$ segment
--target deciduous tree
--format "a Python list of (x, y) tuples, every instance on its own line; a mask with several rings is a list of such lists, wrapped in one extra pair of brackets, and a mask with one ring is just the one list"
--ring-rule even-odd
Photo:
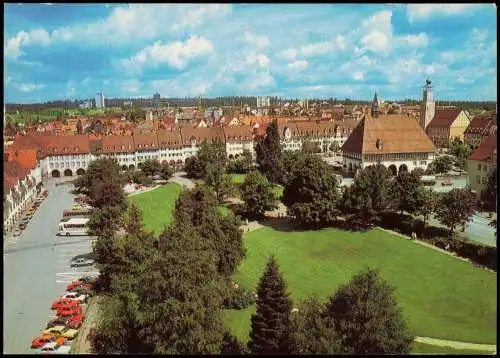
[(350, 282), (340, 287), (327, 305), (326, 318), (330, 320), (341, 340), (341, 353), (358, 355), (373, 354), (409, 354), (414, 337), (410, 334), (402, 313), (393, 296), (394, 289), (380, 277), (377, 271), (368, 269), (354, 276)]
[(480, 199), (481, 205), (483, 209), (489, 212), (496, 212), (497, 202), (497, 167), (495, 166), (490, 172), (488, 178), (488, 182), (483, 190), (480, 195)]
[(292, 314), (292, 320), (297, 348), (297, 353), (302, 354), (323, 354), (328, 355), (340, 353), (340, 339), (336, 334), (334, 326), (330, 324), (330, 320), (325, 319), (326, 305), (320, 302), (316, 296), (312, 296), (301, 302), (298, 307), (298, 311)]
[(272, 184), (267, 179), (264, 175), (257, 171), (253, 171), (248, 173), (243, 184), (240, 186), (241, 198), (245, 203), (245, 211), (252, 217), (258, 218), (263, 217), (266, 211), (275, 209), (277, 207), (276, 202), (276, 198), (274, 193)]
[(251, 326), (250, 339), (247, 346), (252, 354), (262, 354), (266, 355), (279, 354), (293, 354), (296, 350), (290, 317), (292, 308), (292, 303), (287, 292), (286, 284), (280, 272), (274, 257), (271, 257), (268, 262), (264, 273), (260, 281), (257, 291), (257, 307), (256, 312), (251, 319)]
[(413, 215), (418, 209), (418, 204), (417, 199), (419, 191), (424, 187), (418, 175), (413, 172), (403, 172), (405, 171), (397, 173), (399, 174), (391, 180), (389, 187), (389, 192), (392, 208), (401, 212), (405, 211)]
[(310, 154), (304, 156), (298, 165), (294, 174), (289, 183), (285, 186), (283, 194), (283, 203), (288, 206), (289, 210), (297, 219), (302, 225), (312, 227), (320, 227), (328, 225), (334, 222), (340, 212), (338, 209), (338, 203), (340, 195), (337, 180), (329, 166), (319, 157)]
[(147, 176), (152, 176), (159, 173), (161, 170), (161, 166), (158, 160), (154, 159), (146, 159), (142, 164), (141, 169), (142, 173)]
[(461, 225), (465, 230), (465, 225), (472, 217), (475, 211), (475, 195), (468, 189), (459, 189), (455, 188), (448, 192), (441, 195), (435, 211), (437, 219), (444, 225), (449, 228), (449, 236), (451, 237), (456, 227)]

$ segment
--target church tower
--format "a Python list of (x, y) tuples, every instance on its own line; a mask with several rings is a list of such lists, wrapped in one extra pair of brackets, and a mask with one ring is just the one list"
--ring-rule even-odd
[(427, 127), (434, 117), (435, 113), (435, 103), (433, 97), (432, 86), (432, 82), (428, 78), (423, 89), (423, 100), (421, 105), (420, 114), (420, 125), (425, 132)]
[(374, 118), (378, 118), (380, 113), (379, 101), (378, 99), (376, 91), (371, 106), (371, 116)]

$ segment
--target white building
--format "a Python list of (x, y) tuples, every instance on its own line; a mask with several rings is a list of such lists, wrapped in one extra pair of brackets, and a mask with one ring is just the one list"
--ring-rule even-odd
[(96, 108), (105, 108), (105, 100), (104, 96), (102, 92), (99, 93), (98, 92), (95, 98), (96, 106)]

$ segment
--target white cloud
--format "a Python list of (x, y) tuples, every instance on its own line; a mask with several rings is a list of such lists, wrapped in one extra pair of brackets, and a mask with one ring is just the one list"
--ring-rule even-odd
[(14, 87), (16, 87), (19, 91), (28, 93), (29, 92), (30, 92), (42, 89), (46, 86), (42, 84), (24, 83), (12, 83)]
[(365, 49), (371, 50), (373, 52), (386, 53), (391, 49), (392, 27), (391, 20), (393, 12), (384, 10), (377, 13), (362, 22), (362, 27), (365, 34), (361, 39), (361, 43), (363, 44)]
[(358, 71), (353, 74), (353, 79), (359, 81), (364, 79), (364, 73), (360, 71)]
[(362, 44), (368, 49), (374, 52), (387, 52), (390, 48), (390, 41), (387, 35), (377, 30), (375, 30), (366, 35), (362, 39)]
[(441, 15), (446, 16), (458, 15), (464, 13), (469, 13), (474, 10), (478, 8), (478, 4), (408, 4), (407, 7), (407, 17), (409, 22), (424, 21), (432, 17)]
[(261, 67), (268, 67), (270, 60), (268, 56), (264, 54), (256, 54), (253, 52), (251, 52), (247, 54), (246, 59), (246, 63), (251, 65), (256, 63)]
[(123, 59), (119, 62), (122, 67), (134, 71), (140, 70), (144, 65), (149, 64), (157, 65), (163, 63), (167, 63), (169, 66), (180, 69), (184, 68), (188, 61), (193, 58), (200, 56), (207, 55), (213, 52), (214, 48), (212, 42), (205, 38), (194, 35), (192, 36), (185, 42), (176, 41), (169, 44), (164, 44), (160, 41), (157, 41), (153, 46), (149, 46), (136, 53), (135, 55), (127, 59)]
[(264, 35), (254, 35), (247, 31), (244, 34), (243, 40), (248, 44), (253, 46), (256, 50), (261, 49), (267, 48), (270, 44), (270, 41), (268, 36)]
[(9, 84), (11, 82), (12, 78), (10, 76), (5, 79), (5, 84)]
[(405, 44), (406, 44), (412, 47), (426, 47), (429, 43), (429, 39), (426, 33), (420, 33), (417, 35), (408, 35), (399, 37), (398, 40)]
[[(110, 45), (142, 39), (152, 39), (162, 35), (171, 36), (172, 31), (181, 31), (194, 28), (208, 22), (224, 16), (231, 12), (231, 4), (129, 4), (131, 5), (114, 7), (106, 18), (100, 19), (94, 22), (80, 24), (70, 27), (63, 27), (56, 29), (50, 34), (44, 29), (39, 28), (28, 32), (22, 30), (16, 35), (8, 38), (4, 49), (6, 56), (16, 59), (23, 54), (22, 47), (36, 44), (47, 45), (57, 42), (79, 41), (88, 45), (103, 44)], [(164, 24), (172, 24), (170, 27)]]
[(448, 63), (452, 63), (455, 61), (456, 57), (455, 53), (451, 51), (445, 51), (440, 54), (440, 57), (441, 61)]
[(462, 84), (473, 84), (474, 82), (474, 80), (470, 79), (465, 79), (461, 74), (457, 79), (457, 83)]
[(472, 31), (471, 36), (471, 40), (474, 42), (483, 42), (487, 39), (488, 33), (488, 31), (484, 29), (485, 30), (476, 29), (478, 28), (473, 28)]
[(297, 54), (297, 49), (293, 48), (289, 48), (281, 52), (281, 57), (282, 57), (288, 60), (293, 60), (296, 58)]
[(323, 41), (325, 42), (321, 42), (303, 46), (299, 49), (300, 54), (306, 57), (310, 57), (314, 56), (323, 55), (332, 52), (335, 48), (335, 43), (332, 41)]
[(305, 70), (308, 66), (308, 61), (304, 60), (298, 60), (288, 64), (288, 68), (292, 69), (296, 69), (300, 71), (303, 70)]

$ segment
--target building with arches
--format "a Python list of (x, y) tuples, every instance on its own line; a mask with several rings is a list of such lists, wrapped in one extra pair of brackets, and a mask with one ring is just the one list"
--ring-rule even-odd
[(378, 117), (366, 116), (354, 130), (342, 147), (343, 157), (343, 164), (346, 169), (352, 172), (362, 168), (380, 163), (396, 174), (401, 171), (411, 171), (417, 168), (421, 168), (425, 170), (433, 159), (437, 149), (415, 119), (407, 115), (379, 115)]

